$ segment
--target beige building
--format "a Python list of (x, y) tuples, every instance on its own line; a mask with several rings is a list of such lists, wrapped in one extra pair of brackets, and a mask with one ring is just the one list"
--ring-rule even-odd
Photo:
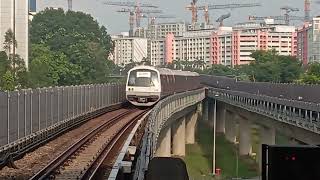
[[(14, 16), (15, 18), (15, 35), (17, 43), (16, 54), (20, 55), (20, 56), (25, 62), (26, 67), (28, 67), (28, 33), (29, 29), (28, 25), (29, 17), (28, 10), (29, 12), (29, 1), (27, 0), (0, 0), (0, 51), (3, 51), (3, 44), (5, 40), (4, 37), (6, 32), (10, 29), (13, 31), (14, 25)], [(14, 9), (14, 1), (15, 3), (15, 12)], [(13, 53), (12, 51), (9, 53)]]
[(114, 62), (114, 63), (118, 65), (123, 66), (130, 63), (131, 62), (140, 62), (144, 59), (142, 58), (147, 58), (148, 46), (148, 40), (145, 38), (131, 37), (120, 35), (118, 36), (112, 36), (112, 39), (114, 43), (114, 51), (112, 55), (110, 57)]
[(150, 25), (148, 29), (149, 31), (149, 38), (153, 39), (164, 38), (170, 33), (177, 37), (178, 36), (182, 36), (185, 31), (186, 33), (186, 28), (187, 28), (185, 23), (181, 22), (179, 23), (162, 23)]

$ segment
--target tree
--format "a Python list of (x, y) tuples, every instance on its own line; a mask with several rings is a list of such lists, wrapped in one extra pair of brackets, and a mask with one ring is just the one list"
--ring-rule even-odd
[(211, 68), (206, 69), (202, 72), (205, 74), (220, 76), (233, 76), (235, 75), (235, 71), (231, 68), (227, 66), (214, 64), (214, 65), (211, 66)]
[[(50, 69), (50, 77), (54, 78), (54, 84), (63, 85), (90, 83), (100, 83), (108, 81), (108, 76), (113, 72), (114, 66), (113, 62), (108, 60), (108, 56), (113, 48), (113, 43), (104, 26), (99, 26), (98, 22), (89, 15), (81, 12), (77, 12), (69, 11), (65, 13), (62, 9), (45, 9), (45, 10), (37, 14), (31, 23), (30, 34), (32, 44), (42, 45), (48, 48), (52, 52), (51, 55), (58, 56), (58, 60), (55, 60), (55, 65), (49, 63), (49, 67), (57, 66), (60, 67), (56, 72)], [(34, 65), (41, 66), (45, 66), (38, 62)], [(58, 73), (60, 77), (56, 77)]]
[(311, 64), (310, 64), (306, 72), (302, 76), (299, 80), (298, 82), (306, 84), (320, 84), (320, 63), (313, 63)]
[(144, 57), (141, 62), (140, 64), (143, 65), (151, 66), (151, 60)]
[(66, 85), (73, 84), (77, 79), (80, 75), (81, 72), (79, 67), (75, 65), (68, 62), (67, 57), (63, 53), (59, 52), (53, 52), (47, 47), (43, 45), (31, 45), (30, 64), (30, 70), (29, 74), (30, 82), (30, 86), (35, 87), (55, 86), (62, 85)]
[(289, 83), (293, 82), (298, 79), (302, 71), (301, 68), (301, 63), (295, 57), (289, 56), (278, 55), (274, 50), (268, 51), (263, 51), (259, 50), (252, 53), (251, 57), (255, 59), (251, 64), (239, 69), (249, 76), (251, 80), (255, 81), (264, 82)]
[(1, 88), (2, 90), (13, 91), (15, 88), (15, 82), (14, 75), (9, 71), (7, 71), (3, 76), (1, 81), (2, 83), (2, 88)]
[[(13, 47), (13, 43), (16, 49), (17, 47), (17, 41), (15, 40), (13, 31), (10, 29), (9, 28), (5, 34), (4, 39), (5, 39), (4, 42), (4, 48), (7, 52), (8, 55), (11, 54), (12, 49)], [(8, 57), (10, 57), (9, 55)]]
[(7, 52), (1, 51), (0, 52), (0, 77), (2, 77), (6, 72), (9, 68), (10, 67), (10, 63), (8, 59), (8, 57), (6, 53)]

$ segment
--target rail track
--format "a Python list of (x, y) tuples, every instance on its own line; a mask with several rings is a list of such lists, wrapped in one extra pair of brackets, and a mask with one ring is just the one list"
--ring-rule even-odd
[(105, 122), (99, 125), (80, 139), (42, 169), (31, 178), (32, 180), (39, 179), (93, 179), (97, 174), (106, 173), (101, 171), (100, 167), (104, 164), (106, 159), (113, 159), (109, 156), (115, 156), (113, 151), (117, 150), (116, 146), (119, 146), (119, 139), (124, 139), (125, 136), (128, 135), (135, 124), (148, 110), (128, 109), (127, 110), (119, 114)]

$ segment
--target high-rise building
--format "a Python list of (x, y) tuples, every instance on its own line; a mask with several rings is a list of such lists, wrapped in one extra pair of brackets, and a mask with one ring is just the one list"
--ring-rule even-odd
[(132, 37), (125, 36), (121, 35), (117, 36), (112, 36), (112, 39), (114, 43), (114, 51), (111, 57), (115, 64), (117, 64), (123, 66), (132, 62), (140, 62), (145, 58), (147, 58), (147, 47), (148, 41), (146, 38)]
[(254, 59), (250, 57), (251, 53), (256, 50), (270, 50), (274, 49), (277, 53), (281, 55), (285, 55), (296, 56), (297, 54), (297, 35), (296, 30), (294, 26), (278, 25), (271, 25), (255, 26), (257, 25), (252, 26), (248, 25), (248, 26), (235, 27), (233, 30), (232, 39), (232, 65), (239, 65), (248, 64), (254, 60)]
[(308, 22), (306, 22), (302, 27), (298, 28), (297, 35), (297, 56), (300, 61), (305, 65), (309, 64), (308, 63), (308, 50), (309, 34), (311, 34), (310, 31), (312, 31), (312, 24), (311, 24)]
[(314, 17), (310, 23), (306, 23), (301, 27), (298, 30), (298, 45), (297, 50), (298, 48), (298, 53), (297, 55), (304, 65), (305, 65), (309, 64), (307, 63), (320, 62), (320, 17)]
[[(20, 57), (24, 59), (26, 67), (28, 67), (28, 29), (29, 13), (28, 15), (29, 9), (29, 1), (25, 0), (1, 0), (0, 3), (0, 51), (4, 51), (4, 49), (3, 44), (5, 40), (5, 36), (6, 32), (10, 29), (15, 33), (15, 38), (17, 43), (16, 54), (20, 55)], [(11, 52), (6, 52), (12, 54), (13, 52), (13, 47), (11, 47)]]
[(186, 33), (186, 24), (182, 22), (180, 23), (164, 23), (154, 24), (150, 25), (148, 29), (149, 31), (149, 38), (153, 39), (164, 38), (170, 33), (174, 35), (175, 37), (180, 36), (182, 36), (185, 31)]
[(37, 0), (29, 0), (29, 12), (32, 13), (36, 13), (37, 6), (36, 1)]
[[(145, 32), (143, 28), (138, 31), (136, 31), (137, 35), (145, 37), (145, 34), (149, 34), (147, 46), (148, 57), (151, 61), (152, 65), (157, 66), (173, 62), (175, 60), (195, 62), (198, 61), (202, 61), (208, 68), (213, 64), (221, 64), (227, 66), (234, 66), (248, 64), (255, 60), (250, 57), (253, 51), (260, 50), (274, 50), (281, 55), (297, 56), (297, 34), (295, 26), (280, 25), (274, 24), (274, 21), (268, 21), (265, 23), (242, 23), (232, 27), (219, 27), (219, 29), (209, 28), (210, 29), (199, 28), (195, 30), (186, 29), (187, 26), (183, 23), (166, 23), (151, 25)], [(319, 31), (314, 30), (313, 34)], [(317, 26), (315, 21), (315, 27)]]

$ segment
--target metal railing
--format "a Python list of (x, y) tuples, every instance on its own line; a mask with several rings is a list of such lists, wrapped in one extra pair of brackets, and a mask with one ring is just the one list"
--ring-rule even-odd
[(144, 174), (148, 167), (150, 159), (154, 156), (159, 135), (164, 125), (171, 116), (176, 113), (190, 106), (192, 106), (202, 101), (205, 97), (205, 89), (198, 89), (200, 90), (188, 91), (183, 93), (175, 94), (164, 99), (157, 103), (150, 114), (144, 136), (142, 140), (140, 154), (137, 161), (136, 166), (134, 177), (135, 180), (137, 179), (140, 180), (144, 179)]
[(89, 113), (111, 105), (124, 101), (125, 95), (125, 90), (124, 85), (114, 84), (101, 84), (97, 85), (83, 85), (79, 86), (57, 87), (50, 88), (32, 89), (10, 92), (0, 92), (0, 150), (11, 144), (14, 144), (22, 139), (53, 127), (63, 122), (66, 122)]
[(263, 95), (257, 95), (243, 92), (226, 90), (219, 89), (213, 88), (208, 89), (208, 96), (218, 100), (241, 108), (259, 114), (266, 116), (272, 119), (296, 126), (315, 133), (320, 134), (320, 104), (291, 100), (274, 97), (267, 96)]

